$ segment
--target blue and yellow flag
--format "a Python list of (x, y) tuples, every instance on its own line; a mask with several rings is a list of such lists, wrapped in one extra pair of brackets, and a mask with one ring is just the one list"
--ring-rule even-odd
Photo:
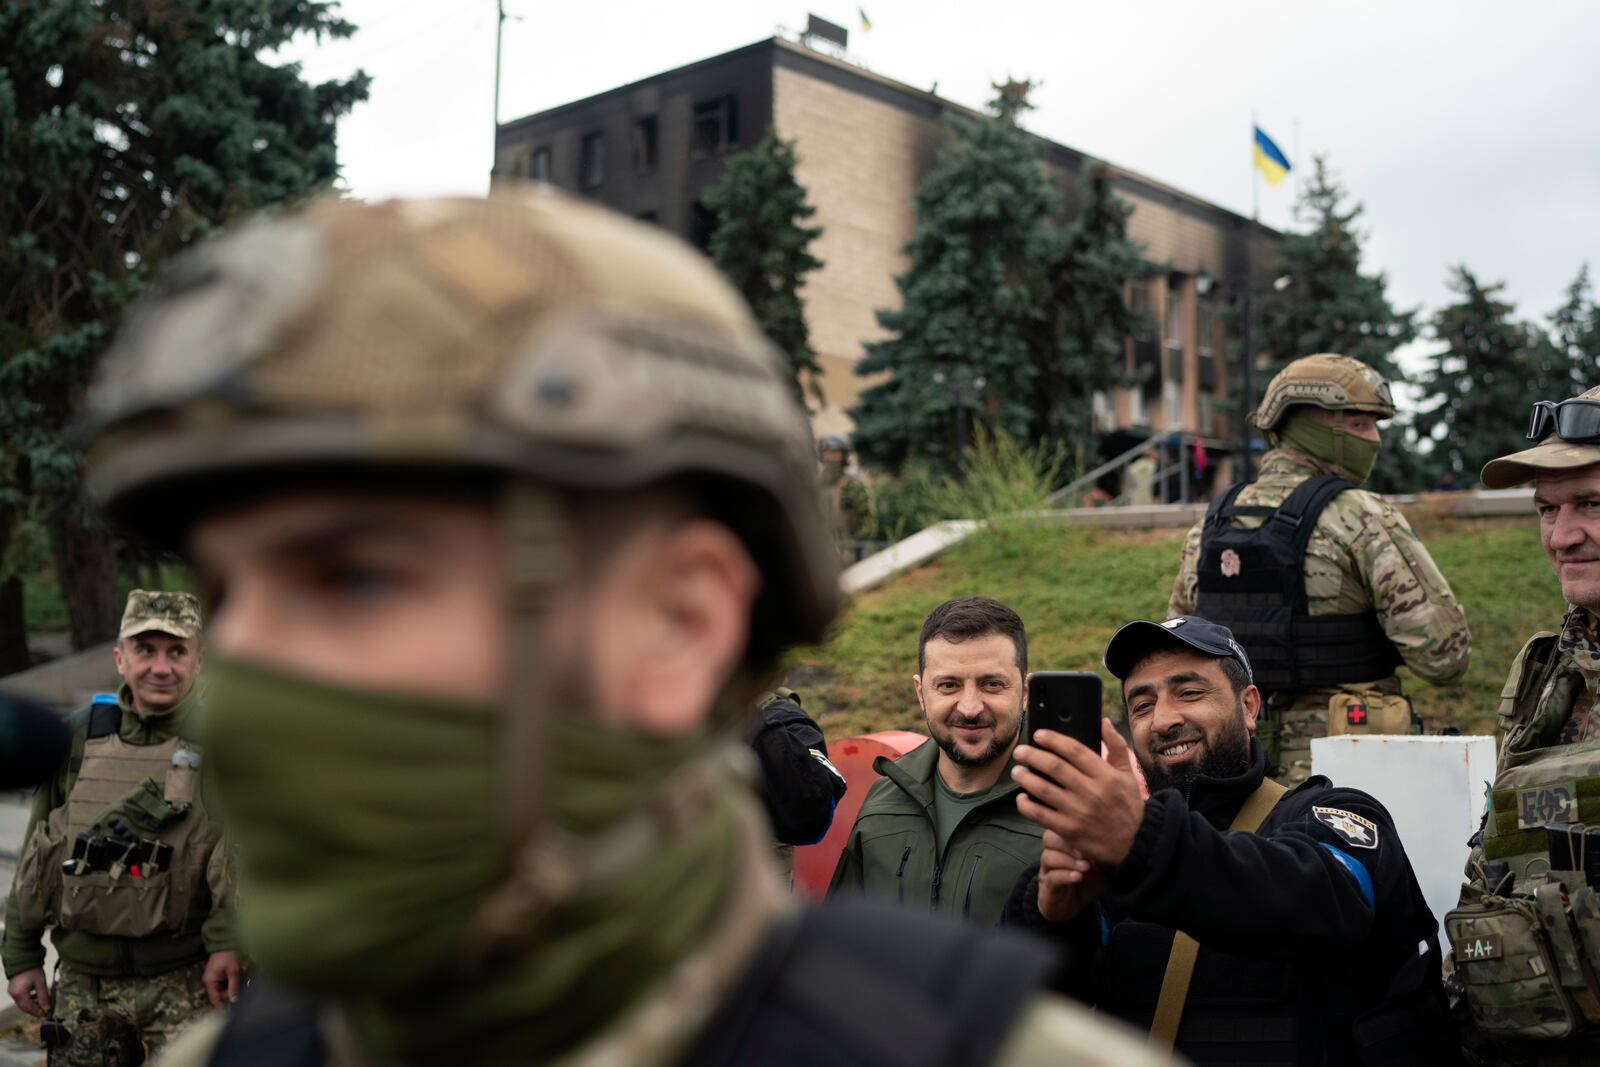
[(1256, 167), (1262, 172), (1269, 184), (1279, 184), (1292, 168), (1290, 163), (1281, 150), (1264, 131), (1257, 126), (1254, 130), (1254, 155)]
[(860, 20), (860, 26), (863, 31), (871, 31), (872, 27), (872, 23), (863, 8), (858, 7), (858, 13)]

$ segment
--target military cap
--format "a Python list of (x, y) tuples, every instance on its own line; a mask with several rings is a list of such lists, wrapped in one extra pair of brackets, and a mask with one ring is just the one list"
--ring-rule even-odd
[(729, 506), (763, 574), (762, 633), (783, 643), (817, 639), (838, 608), (837, 564), (816, 483), (812, 437), (781, 360), (738, 294), (705, 258), (666, 232), (542, 187), (523, 186), (489, 196), (372, 203), (325, 200), (272, 219), (244, 224), (176, 259), (149, 299), (131, 315), (89, 394), (90, 489), (114, 518), (158, 543), (175, 544), (206, 494), (260, 474), (303, 484), (306, 473), (353, 469), (364, 480), (377, 468), (445, 476), (466, 469), (574, 490), (623, 491), (681, 477), (704, 477), (722, 502), (728, 486), (757, 493)]
[(1253, 683), (1253, 670), (1246, 654), (1227, 627), (1197, 616), (1178, 616), (1162, 622), (1136, 620), (1121, 626), (1108, 643), (1103, 659), (1104, 664), (1113, 676), (1124, 681), (1140, 661), (1155, 651), (1174, 648), (1187, 648), (1211, 657), (1232, 659), (1242, 667), (1248, 680)]
[(1250, 422), (1264, 430), (1271, 430), (1280, 423), (1289, 409), (1297, 405), (1310, 405), (1329, 410), (1346, 410), (1370, 413), (1382, 419), (1393, 418), (1395, 411), (1389, 384), (1376, 370), (1354, 358), (1332, 353), (1318, 353), (1295, 360), (1273, 377), (1263, 394), (1259, 407), (1250, 417)]
[(119, 640), (148, 632), (157, 632), (184, 639), (196, 639), (201, 632), (201, 618), (199, 602), (194, 594), (180, 591), (152, 591), (136, 589), (130, 592), (119, 629)]
[[(1553, 432), (1546, 436), (1534, 447), (1489, 461), (1482, 469), (1480, 479), (1484, 487), (1492, 489), (1507, 488), (1532, 481), (1542, 472), (1568, 471), (1600, 463), (1600, 443), (1574, 443), (1563, 440)], [(1595, 387), (1581, 394), (1577, 399), (1600, 401), (1600, 387)]]

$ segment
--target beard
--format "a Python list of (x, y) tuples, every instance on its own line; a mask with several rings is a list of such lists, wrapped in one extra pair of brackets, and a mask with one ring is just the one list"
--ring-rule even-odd
[(997, 725), (995, 737), (979, 756), (970, 755), (958, 746), (953, 731), (947, 728), (942, 731), (929, 722), (930, 733), (943, 752), (958, 766), (986, 766), (1007, 753), (1019, 734), (1022, 718), (1020, 714), (1012, 722), (1009, 733), (1001, 734)]
[(1236, 700), (1236, 716), (1220, 726), (1215, 738), (1197, 737), (1201, 750), (1199, 757), (1170, 770), (1163, 766), (1153, 755), (1157, 747), (1180, 739), (1180, 735), (1152, 738), (1150, 759), (1138, 752), (1138, 761), (1151, 794), (1168, 787), (1184, 792), (1197, 777), (1228, 778), (1237, 776), (1248, 770), (1250, 757), (1249, 732), (1246, 726), (1242, 700)]

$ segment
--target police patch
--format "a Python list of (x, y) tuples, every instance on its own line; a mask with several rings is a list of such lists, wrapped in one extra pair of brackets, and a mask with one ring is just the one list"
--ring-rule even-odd
[(1375, 823), (1361, 816), (1340, 809), (1312, 806), (1313, 817), (1332, 831), (1351, 846), (1376, 850), (1379, 842), (1379, 832)]

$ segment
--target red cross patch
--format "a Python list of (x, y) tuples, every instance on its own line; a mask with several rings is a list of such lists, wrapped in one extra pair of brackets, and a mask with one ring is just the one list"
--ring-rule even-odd
[(1347, 725), (1354, 726), (1365, 726), (1368, 722), (1368, 712), (1365, 705), (1356, 704), (1348, 706), (1346, 714)]

